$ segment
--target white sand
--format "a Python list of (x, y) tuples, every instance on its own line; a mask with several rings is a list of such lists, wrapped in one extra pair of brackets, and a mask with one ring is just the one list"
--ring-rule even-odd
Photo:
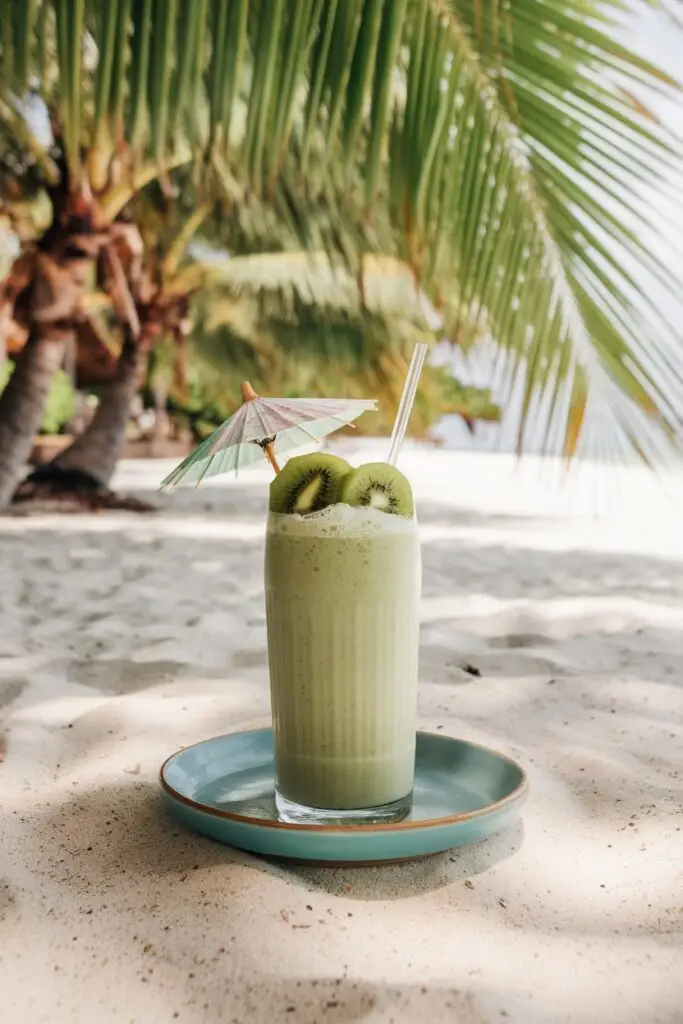
[[(0, 1019), (25, 1024), (108, 1024), (335, 1022), (486, 1022), (618, 1024), (683, 1022), (683, 586), (682, 479), (670, 481), (671, 504), (643, 473), (590, 467), (562, 491), (546, 488), (533, 461), (518, 475), (507, 458), (409, 451), (401, 464), (415, 482), (424, 547), (421, 724), (508, 750), (528, 768), (533, 788), (521, 824), (475, 847), (410, 865), (383, 869), (325, 870), (273, 866), (181, 830), (165, 814), (157, 797), (156, 776), (160, 760), (184, 743), (267, 720), (268, 703), (261, 561), (267, 470), (248, 472), (225, 487), (171, 495), (159, 516), (41, 517), (0, 519), (0, 736), (4, 734), (0, 786)], [(144, 489), (160, 480), (169, 466), (133, 462), (124, 467), (119, 484)], [(598, 490), (603, 507), (617, 510), (612, 523), (590, 518)], [(463, 672), (465, 662), (481, 670), (480, 679)]]

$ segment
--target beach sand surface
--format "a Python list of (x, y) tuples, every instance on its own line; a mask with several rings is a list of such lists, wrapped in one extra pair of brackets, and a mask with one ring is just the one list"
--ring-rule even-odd
[[(158, 497), (158, 515), (6, 516), (0, 528), (0, 1020), (40, 1024), (327, 1024), (412, 1022), (462, 1024), (682, 1024), (683, 999), (683, 476), (655, 480), (644, 471), (586, 464), (566, 478), (556, 463), (408, 447), (400, 465), (414, 483), (423, 545), (420, 727), (490, 745), (517, 758), (529, 772), (531, 789), (521, 820), (489, 841), (414, 863), (380, 868), (328, 869), (271, 864), (183, 830), (164, 812), (156, 787), (159, 764), (175, 749), (213, 735), (268, 723), (269, 709), (262, 566), (268, 468), (245, 471), (236, 481)], [(117, 485), (148, 498), (170, 466), (158, 462), (123, 463)], [(345, 441), (338, 449), (354, 461), (354, 445)], [(385, 454), (364, 446), (363, 462)]]

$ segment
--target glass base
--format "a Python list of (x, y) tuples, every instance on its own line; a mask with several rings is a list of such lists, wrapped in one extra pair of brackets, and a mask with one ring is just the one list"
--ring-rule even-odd
[(286, 823), (328, 826), (333, 825), (363, 825), (396, 823), (405, 819), (411, 810), (413, 797), (412, 791), (402, 798), (391, 803), (372, 807), (355, 809), (328, 809), (306, 806), (290, 800), (275, 788), (275, 801), (279, 819)]

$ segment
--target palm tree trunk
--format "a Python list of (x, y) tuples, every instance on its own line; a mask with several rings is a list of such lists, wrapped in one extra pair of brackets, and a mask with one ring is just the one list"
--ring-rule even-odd
[(41, 476), (54, 471), (72, 477), (78, 475), (91, 478), (94, 484), (107, 488), (124, 448), (126, 436), (126, 430), (132, 402), (137, 390), (144, 346), (141, 339), (135, 342), (127, 331), (118, 363), (116, 377), (106, 388), (93, 418), (84, 431), (41, 472)]
[(52, 381), (63, 360), (69, 336), (63, 329), (55, 329), (53, 338), (48, 330), (33, 329), (17, 362), (14, 371), (0, 397), (0, 511), (8, 507), (31, 452), (35, 435), (39, 430), (43, 412)]
[(23, 322), (28, 325), (28, 338), (17, 358), (14, 371), (0, 398), (0, 510), (5, 509), (10, 503), (30, 453), (54, 376), (63, 363), (67, 347), (73, 346), (81, 298), (88, 283), (88, 275), (99, 253), (108, 240), (107, 234), (94, 228), (92, 197), (84, 192), (70, 192), (63, 181), (51, 194), (54, 210), (53, 222), (41, 239), (36, 249), (19, 257), (3, 291), (4, 303), (11, 303), (15, 313), (20, 310)]

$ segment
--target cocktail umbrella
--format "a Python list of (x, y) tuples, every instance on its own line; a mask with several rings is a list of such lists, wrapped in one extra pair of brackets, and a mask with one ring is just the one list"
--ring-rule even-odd
[(321, 439), (341, 427), (349, 424), (364, 412), (376, 408), (375, 400), (347, 399), (267, 399), (258, 396), (246, 381), (242, 385), (243, 403), (239, 410), (219, 427), (163, 480), (161, 487), (172, 487), (182, 483), (199, 484), (205, 477), (222, 474), (252, 464), (264, 456), (269, 460), (275, 472), (280, 472), (276, 456)]

